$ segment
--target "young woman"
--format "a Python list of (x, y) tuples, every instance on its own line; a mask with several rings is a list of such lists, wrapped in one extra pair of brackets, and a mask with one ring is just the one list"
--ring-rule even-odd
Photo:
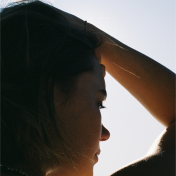
[(107, 140), (110, 135), (109, 131), (101, 124), (101, 115), (99, 109), (104, 108), (102, 103), (106, 96), (106, 91), (104, 79), (105, 69), (136, 98), (158, 121), (166, 126), (166, 131), (158, 138), (152, 151), (144, 158), (120, 170), (113, 174), (115, 176), (136, 176), (140, 175), (147, 176), (170, 176), (174, 175), (175, 149), (174, 141), (175, 113), (175, 74), (155, 61), (125, 45), (92, 25), (87, 23), (76, 17), (39, 1), (29, 1), (29, 3), (20, 3), (4, 9), (1, 14), (1, 42), (2, 46), (1, 59), (2, 76), (1, 77), (1, 107), (2, 111), (1, 120), (2, 135), (1, 139), (2, 143), (1, 148), (1, 176), (31, 175), (42, 176), (46, 175), (51, 176), (93, 176), (93, 165), (98, 161), (98, 154), (100, 154), (99, 142)]

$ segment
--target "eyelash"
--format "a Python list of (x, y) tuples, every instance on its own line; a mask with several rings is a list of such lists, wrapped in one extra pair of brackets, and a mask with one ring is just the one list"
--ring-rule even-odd
[(99, 104), (99, 109), (103, 109), (107, 107), (103, 106), (102, 102), (100, 103)]

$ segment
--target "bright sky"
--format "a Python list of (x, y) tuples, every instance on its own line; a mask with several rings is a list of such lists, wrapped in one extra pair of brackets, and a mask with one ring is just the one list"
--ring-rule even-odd
[[(86, 20), (103, 30), (127, 45), (147, 55), (175, 72), (176, 70), (176, 54), (175, 50), (176, 46), (176, 28), (175, 24), (176, 20), (176, 5), (175, 0), (107, 0), (91, 0), (87, 1), (79, 0), (51, 0), (54, 6), (64, 11), (68, 12), (77, 16), (84, 20)], [(102, 110), (102, 118), (104, 126), (109, 129), (111, 136), (109, 140), (105, 142), (101, 142), (101, 154), (99, 158), (99, 162), (95, 165), (94, 172), (94, 176), (108, 176), (125, 165), (145, 155), (153, 142), (157, 137), (165, 128), (160, 124), (118, 83), (107, 73), (106, 79), (106, 83), (108, 95), (106, 102), (103, 104), (108, 108)], [(8, 0), (1, 0), (2, 3), (6, 3)]]
[[(173, 71), (176, 71), (176, 55), (175, 51), (176, 45), (175, 25), (176, 19), (176, 11), (175, 0), (107, 0), (91, 0), (87, 1), (77, 0), (71, 1), (73, 0), (54, 0), (54, 6), (79, 17), (84, 20), (86, 20), (103, 30), (127, 45), (145, 54), (167, 67)], [(125, 165), (145, 155), (156, 138), (165, 128), (150, 115), (137, 100), (132, 97), (126, 90), (109, 75), (107, 74), (106, 79), (106, 83), (108, 95), (105, 105), (108, 108), (102, 110), (102, 114), (103, 124), (109, 129), (111, 136), (109, 140), (105, 142), (101, 142), (101, 154), (99, 158), (99, 162), (94, 166), (94, 176), (108, 176)]]

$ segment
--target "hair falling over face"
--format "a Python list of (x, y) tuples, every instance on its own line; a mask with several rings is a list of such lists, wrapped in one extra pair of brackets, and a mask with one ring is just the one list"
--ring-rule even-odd
[(28, 162), (41, 163), (41, 168), (44, 168), (60, 164), (60, 160), (64, 159), (71, 161), (65, 151), (69, 151), (69, 147), (65, 142), (61, 135), (56, 122), (54, 99), (54, 87), (57, 84), (65, 97), (64, 101), (66, 101), (71, 97), (78, 78), (82, 73), (94, 70), (94, 50), (102, 43), (98, 39), (95, 34), (89, 32), (72, 26), (55, 8), (48, 4), (38, 1), (22, 1), (10, 5), (2, 10), (1, 15), (1, 31), (2, 35), (1, 42), (2, 46), (1, 59), (2, 69), (1, 86), (2, 90), (1, 94), (2, 112), (1, 120), (2, 134), (2, 153), (1, 160), (4, 165), (9, 164), (20, 163), (27, 160)]

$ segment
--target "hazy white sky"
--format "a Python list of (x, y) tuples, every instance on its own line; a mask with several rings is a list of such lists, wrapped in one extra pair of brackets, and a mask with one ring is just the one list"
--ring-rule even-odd
[[(65, 11), (75, 15), (95, 25), (127, 45), (147, 55), (175, 72), (176, 70), (176, 54), (175, 50), (176, 46), (176, 7), (175, 0), (96, 0), (91, 0), (87, 1), (81, 0), (51, 0), (54, 6)], [(101, 154), (99, 158), (99, 162), (95, 165), (94, 172), (94, 176), (108, 176), (123, 166), (145, 155), (156, 138), (165, 128), (160, 124), (118, 83), (107, 73), (106, 79), (106, 83), (108, 95), (107, 100), (104, 104), (108, 108), (102, 110), (102, 118), (104, 126), (108, 128), (111, 134), (111, 136), (109, 140), (105, 142), (101, 142)], [(1, 0), (1, 5), (6, 3), (9, 0)]]
[[(176, 68), (175, 62), (176, 56), (175, 50), (176, 46), (175, 23), (175, 0), (107, 0), (91, 0), (87, 1), (79, 0), (54, 0), (54, 6), (79, 17), (82, 19), (92, 23), (127, 45), (147, 55), (175, 72)], [(95, 165), (94, 172), (94, 176), (108, 176), (123, 166), (145, 155), (156, 138), (165, 128), (158, 122), (118, 83), (109, 75), (107, 73), (106, 81), (108, 96), (107, 100), (104, 105), (108, 108), (102, 110), (102, 114), (103, 124), (109, 129), (111, 136), (109, 140), (105, 142), (101, 142), (101, 154), (99, 158), (99, 162)]]

